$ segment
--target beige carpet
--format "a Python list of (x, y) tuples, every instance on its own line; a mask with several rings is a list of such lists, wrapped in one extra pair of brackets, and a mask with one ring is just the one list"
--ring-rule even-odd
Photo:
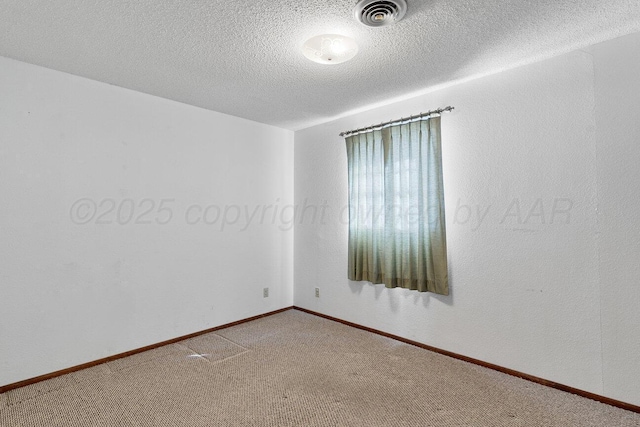
[(0, 426), (10, 426), (368, 426), (640, 426), (640, 415), (535, 384), (298, 311), (289, 311), (22, 388), (0, 395)]

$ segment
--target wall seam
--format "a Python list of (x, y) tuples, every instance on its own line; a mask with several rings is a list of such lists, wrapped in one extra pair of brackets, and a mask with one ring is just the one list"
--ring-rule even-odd
[(594, 137), (594, 167), (595, 171), (594, 175), (595, 179), (594, 195), (595, 215), (595, 233), (596, 269), (598, 289), (599, 321), (600, 362), (601, 388), (603, 394), (605, 394), (604, 352), (603, 334), (602, 281), (601, 267), (600, 234), (600, 195), (599, 189), (600, 175), (598, 165), (598, 150), (599, 146), (598, 141), (598, 121), (596, 93), (596, 66), (595, 55), (591, 52), (581, 50), (590, 56), (592, 66), (591, 70), (592, 74), (593, 96), (593, 115)]
[[(296, 301), (296, 260), (297, 256), (296, 245), (296, 236), (297, 222), (294, 215), (294, 223), (291, 230), (292, 234), (291, 266), (291, 293), (292, 305), (295, 305)], [(298, 209), (296, 182), (295, 175), (296, 177), (296, 137), (297, 131), (292, 131), (292, 146), (291, 150), (292, 162), (291, 168), (292, 198), (293, 204), (297, 210)]]

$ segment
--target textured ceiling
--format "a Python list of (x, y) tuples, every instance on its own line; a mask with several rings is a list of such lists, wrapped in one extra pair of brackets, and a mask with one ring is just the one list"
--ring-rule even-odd
[[(328, 120), (349, 112), (451, 82), (531, 62), (640, 30), (640, 2), (636, 0), (447, 0), (408, 0), (408, 13), (400, 23), (389, 27), (369, 28), (355, 21), (352, 14), (355, 0), (19, 0), (0, 0), (0, 55), (217, 111), (289, 129), (298, 129)], [(353, 37), (360, 46), (360, 53), (350, 62), (329, 66), (312, 63), (301, 54), (300, 47), (307, 38), (322, 33), (339, 33)]]

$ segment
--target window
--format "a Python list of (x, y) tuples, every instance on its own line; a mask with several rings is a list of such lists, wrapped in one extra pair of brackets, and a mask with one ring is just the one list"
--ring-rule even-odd
[(358, 281), (366, 281), (392, 288), (399, 287), (448, 295), (448, 284), (441, 147), (440, 116), (351, 135), (346, 138), (348, 161), (349, 195), (349, 253), (348, 279)]

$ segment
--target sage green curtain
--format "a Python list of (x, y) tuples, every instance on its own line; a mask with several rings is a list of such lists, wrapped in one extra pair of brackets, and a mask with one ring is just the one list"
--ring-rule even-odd
[(448, 295), (448, 277), (440, 127), (440, 116), (425, 120), (412, 122), (346, 137), (348, 161), (349, 205), (349, 220), (348, 279), (356, 281), (367, 281), (391, 288), (400, 287), (420, 291)]

